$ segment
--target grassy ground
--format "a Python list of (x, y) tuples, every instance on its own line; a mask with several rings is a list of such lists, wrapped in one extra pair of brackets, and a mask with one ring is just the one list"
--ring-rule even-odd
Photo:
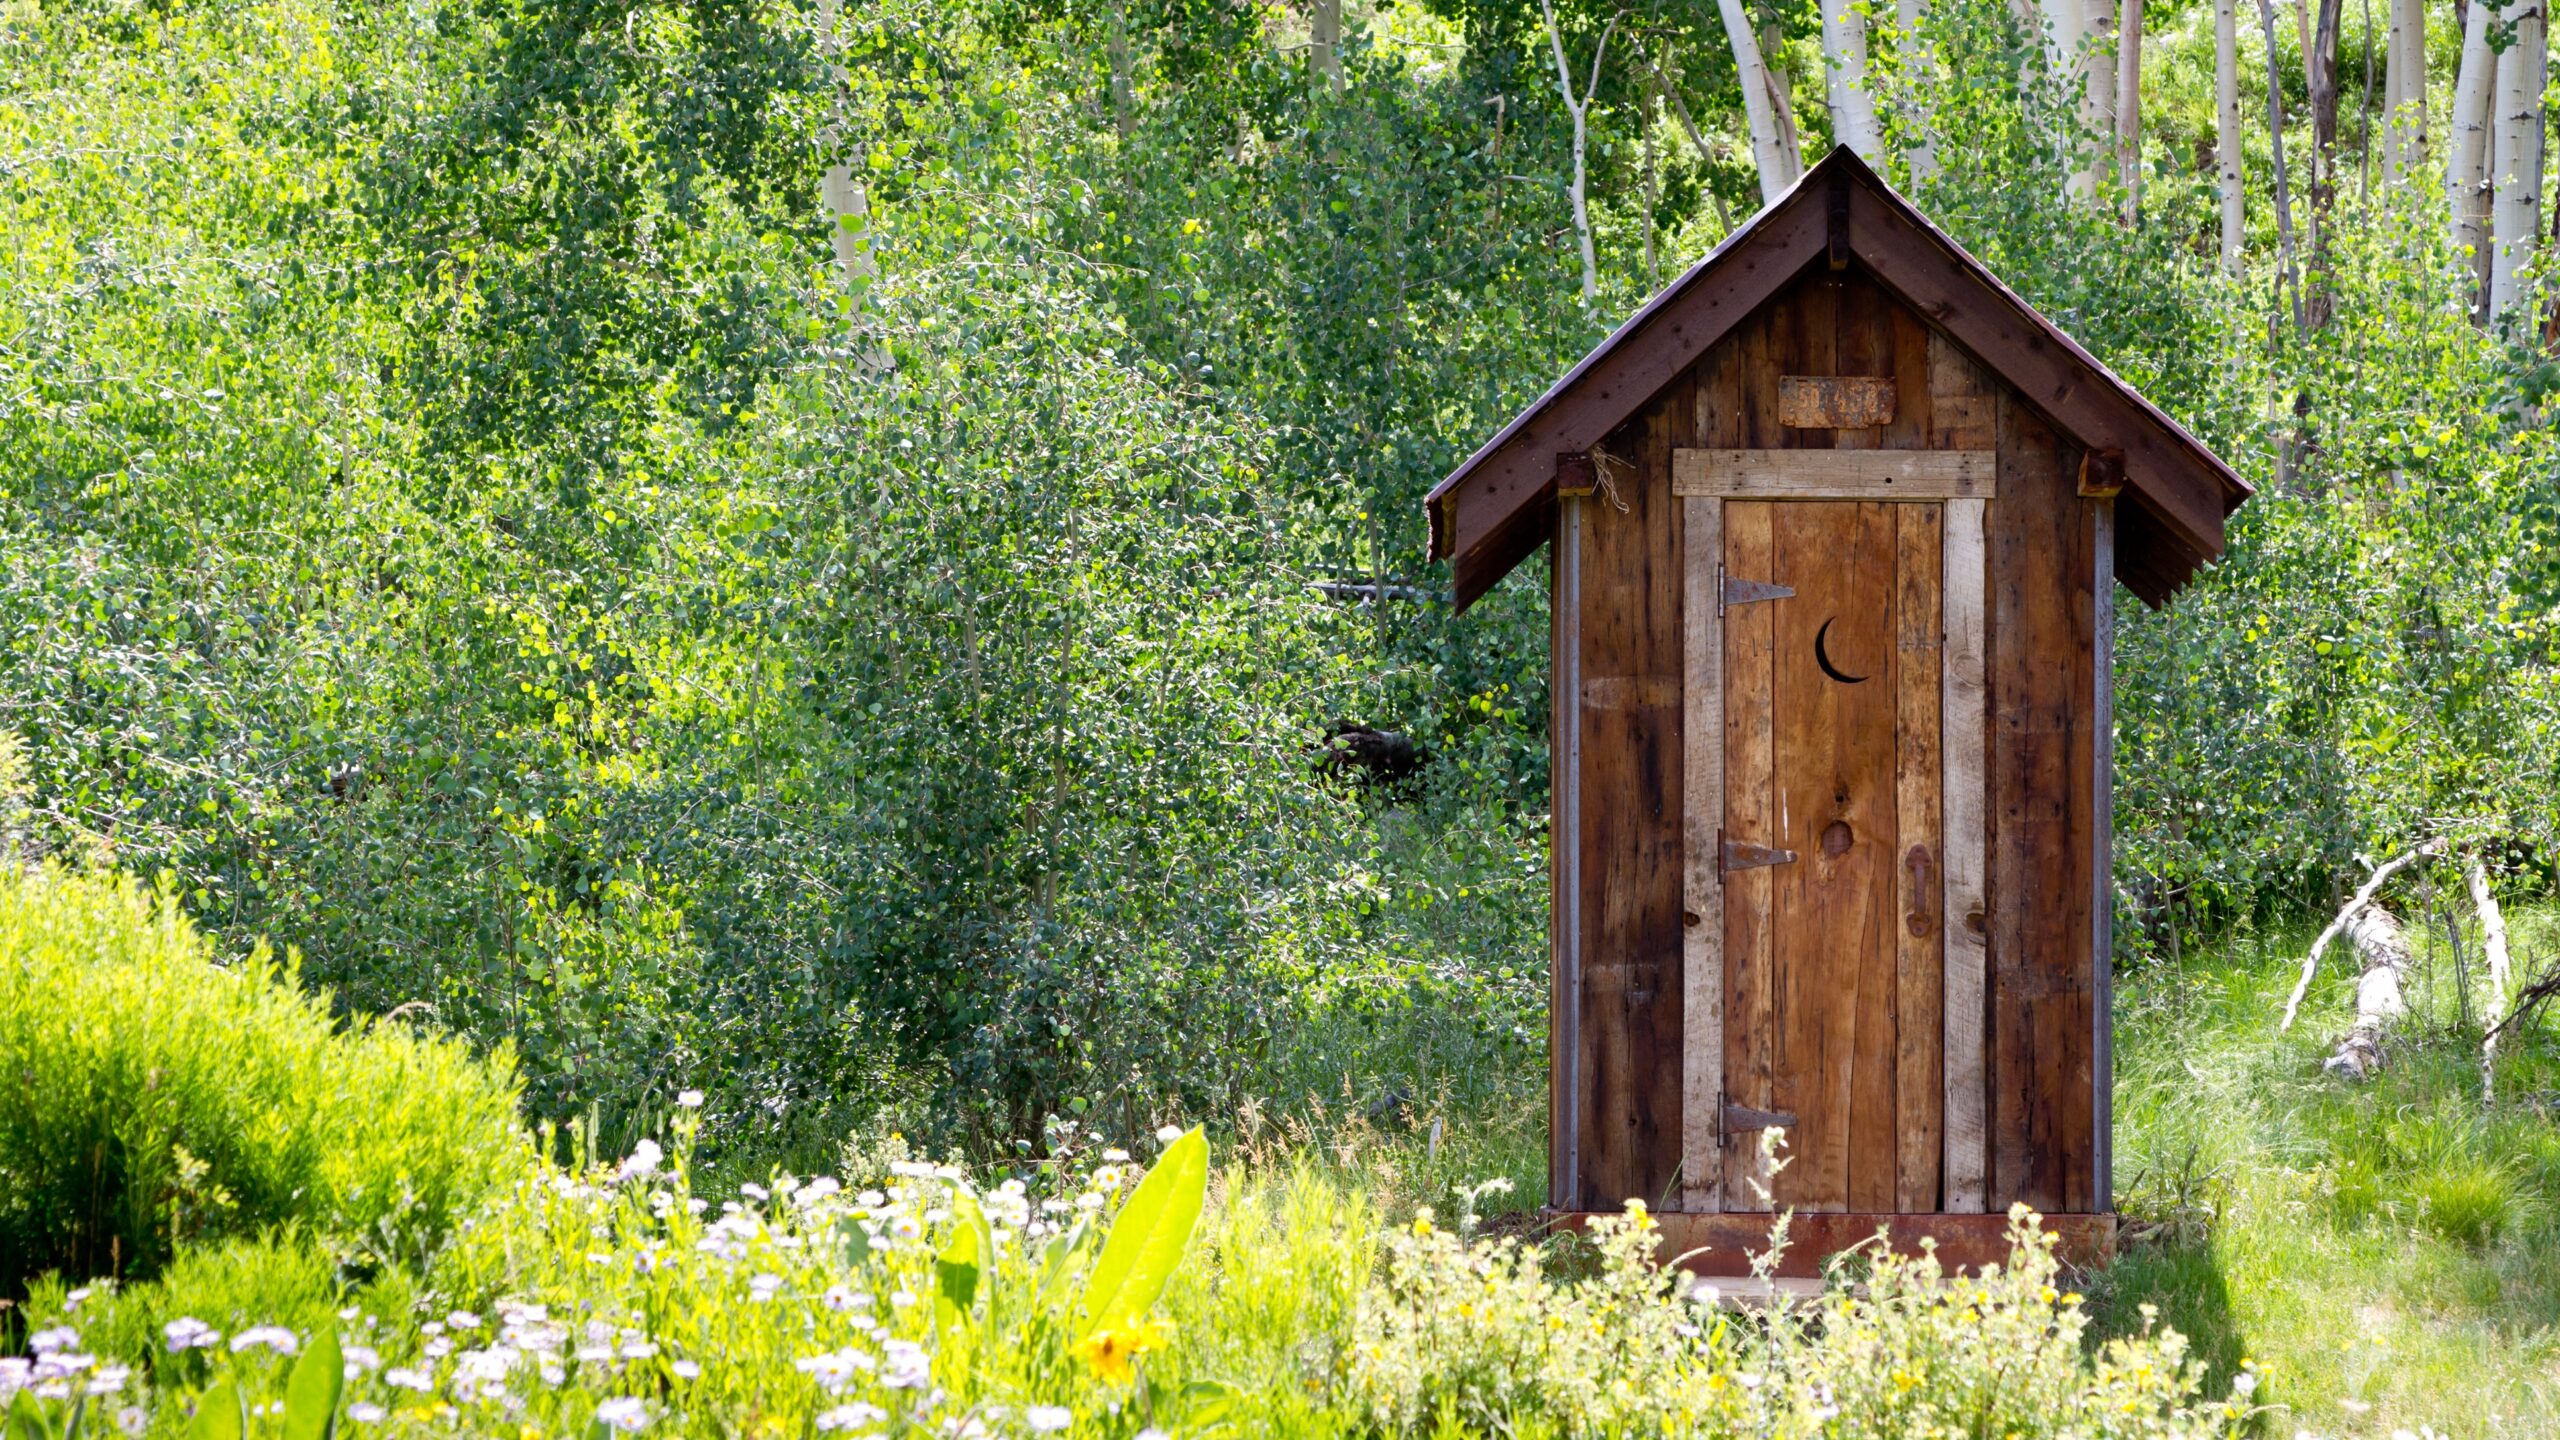
[[(2246, 1356), (2269, 1374), (2260, 1398), (2285, 1406), (2270, 1434), (2383, 1435), (2425, 1424), (2465, 1437), (2560, 1434), (2560, 1049), (2542, 1027), (2510, 1046), (2499, 1067), (2497, 1108), (2482, 1107), (2476, 1023), (2464, 1024), (2456, 957), (2441, 932), (2423, 944), (2418, 1022), (2378, 1081), (2356, 1086), (2322, 1076), (2319, 1065), (2351, 1006), (2351, 960), (2333, 954), (2292, 1035), (2275, 1032), (2307, 935), (2238, 936), (2208, 952), (2120, 985), (2117, 1055), (2117, 1179), (2120, 1208), (2144, 1230), (2094, 1291), (2109, 1327), (2138, 1328), (2143, 1304), (2190, 1336), (2223, 1376)], [(2509, 916), (2520, 969), (2529, 973), (2560, 952), (2560, 914), (2542, 909)], [(2465, 935), (2466, 963), (2476, 978), (2478, 948)]]

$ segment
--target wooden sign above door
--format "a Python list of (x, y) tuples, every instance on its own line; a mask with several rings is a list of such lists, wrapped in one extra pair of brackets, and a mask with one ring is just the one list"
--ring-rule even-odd
[(1890, 377), (1781, 376), (1778, 383), (1779, 423), (1791, 428), (1869, 428), (1891, 424), (1896, 413), (1895, 381)]

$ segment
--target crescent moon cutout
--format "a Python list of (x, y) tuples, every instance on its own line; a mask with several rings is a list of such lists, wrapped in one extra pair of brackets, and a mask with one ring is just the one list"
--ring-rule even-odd
[(1815, 647), (1816, 660), (1823, 672), (1832, 679), (1843, 684), (1863, 683), (1871, 677), (1847, 675), (1837, 668), (1827, 653), (1826, 638), (1829, 627), (1836, 620), (1836, 616), (1825, 620), (1817, 632)]

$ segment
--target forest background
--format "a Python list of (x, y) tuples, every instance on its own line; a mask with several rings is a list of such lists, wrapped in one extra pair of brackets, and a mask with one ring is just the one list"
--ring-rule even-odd
[[(2515, 903), (2546, 893), (2560, 864), (2560, 505), (2548, 419), (2545, 56), (2537, 5), (2292, 9), (1813, 5), (1161, 0), (1090, 6), (746, 0), (223, 5), (10, 2), (0, 9), (0, 722), (8, 845), (157, 878), (233, 954), (272, 936), (342, 1011), (434, 1022), (515, 1057), (532, 1117), (582, 1128), (616, 1154), (699, 1087), (704, 1154), (733, 1174), (828, 1163), (849, 1134), (998, 1156), (1071, 1114), (1114, 1128), (1425, 1107), (1534, 1128), (1544, 1059), (1546, 616), (1534, 572), (1455, 619), (1426, 553), (1421, 494), (1614, 323), (1837, 139), (1856, 144), (1993, 269), (2260, 485), (2223, 560), (2162, 613), (2124, 606), (2117, 743), (2118, 966), (2139, 974), (2213, 937), (2323, 917), (2384, 856), (2441, 836)], [(1391, 784), (1326, 761), (1338, 721), (1408, 736), (1423, 763)]]

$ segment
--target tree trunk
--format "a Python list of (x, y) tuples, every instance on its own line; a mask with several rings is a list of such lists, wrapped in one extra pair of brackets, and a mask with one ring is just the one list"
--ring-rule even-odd
[(1328, 92), (1338, 94), (1343, 90), (1344, 79), (1340, 51), (1342, 27), (1342, 0), (1311, 0), (1309, 13), (1311, 38), (1310, 61), (1312, 71)]
[(2334, 201), (2339, 100), (2338, 57), (2342, 0), (2317, 0), (2317, 15), (2306, 56), (2306, 78), (2313, 123), (2314, 159), (2312, 202), (2315, 212), (2325, 216)]
[(1866, 16), (1853, 0), (1819, 0), (1823, 26), (1822, 42), (1825, 61), (1825, 94), (1834, 136), (1871, 164), (1879, 159), (1880, 137), (1868, 72)]
[(1719, 0), (1720, 11), (1736, 64), (1764, 204), (1774, 201), (1792, 186), (1802, 171), (1795, 144), (1791, 110), (1784, 89), (1768, 66), (1742, 0)]
[(2387, 42), (2385, 96), (2388, 112), (2385, 147), (2385, 186), (2398, 185), (2420, 161), (2424, 147), (2426, 125), (2425, 0), (2390, 0), (2390, 34)]
[(2144, 0), (2124, 0), (2116, 69), (2115, 117), (2120, 186), (2124, 193), (2124, 216), (2128, 227), (2138, 221), (2141, 183), (2141, 71)]
[[(2077, 120), (2085, 126), (2089, 121), (2084, 65), (2088, 39), (2085, 0), (2041, 0), (2048, 77)], [(2067, 157), (2066, 195), (2076, 198), (2086, 197), (2094, 187), (2094, 174), (2075, 151), (2081, 137), (2066, 134), (2058, 138), (2057, 151)]]
[(2403, 925), (2384, 907), (2375, 902), (2359, 908), (2348, 918), (2347, 933), (2364, 966), (2357, 988), (2357, 1017), (2323, 1069), (2352, 1080), (2363, 1080), (2380, 1071), (2386, 1059), (2381, 1041), (2390, 1025), (2407, 1013), (2406, 986), (2413, 964)]
[(2494, 1059), (2507, 1014), (2511, 984), (2511, 964), (2503, 912), (2492, 890), (2484, 862), (2475, 847), (2465, 858), (2465, 878), (2469, 894), (2480, 921), (2490, 993), (2482, 1052), (2483, 1104), (2495, 1102)]
[(1586, 309), (1597, 301), (1596, 249), (1587, 193), (1588, 116), (1610, 40), (1619, 21), (1614, 17), (1604, 30), (1593, 55), (1588, 86), (1577, 96), (1552, 0), (1541, 0), (1561, 99), (1569, 113), (1572, 129), (1572, 169), (1569, 192), (1582, 269), (1581, 298)]
[(2524, 273), (2532, 259), (2540, 236), (2539, 208), (2544, 140), (2544, 93), (2548, 77), (2542, 0), (2526, 0), (2514, 10), (2515, 43), (2500, 55), (2497, 88), (2495, 202), (2488, 310), (2493, 326), (2503, 322), (2516, 311), (2524, 292)]
[(1110, 72), (1110, 94), (1116, 130), (1124, 139), (1133, 133), (1135, 126), (1133, 82), (1125, 3), (1114, 3), (1109, 8), (1107, 41)]
[(1929, 180), (1941, 171), (1934, 150), (1934, 110), (1929, 100), (1939, 82), (1934, 47), (1924, 42), (1921, 33), (1927, 18), (1926, 0), (1895, 0), (1899, 33), (1897, 40), (1904, 58), (1904, 73), (1911, 92), (1915, 138), (1904, 154), (1910, 180), (1917, 182)]
[(2265, 38), (2274, 197), (2281, 274), (2279, 282), (2292, 291), (2292, 312), (2297, 334), (2307, 334), (2308, 327), (2295, 258), (2288, 174), (2285, 156), (2283, 107), (2276, 32), (2271, 0), (2257, 0)]
[(2237, 277), (2241, 272), (2245, 238), (2245, 200), (2243, 166), (2243, 148), (2238, 99), (2238, 0), (2216, 0), (2217, 151), (2220, 191), (2222, 264), (2227, 274)]
[[(2489, 43), (2488, 30), (2493, 14), (2485, 0), (2473, 0), (2466, 17), (2460, 63), (2449, 123), (2445, 189), (2451, 245), (2457, 253), (2470, 251), (2475, 272), (2487, 253), (2489, 238), (2489, 192), (2486, 181), (2492, 104), (2498, 60)], [(2476, 284), (2471, 297), (2471, 312), (2479, 315), (2482, 297)]]

